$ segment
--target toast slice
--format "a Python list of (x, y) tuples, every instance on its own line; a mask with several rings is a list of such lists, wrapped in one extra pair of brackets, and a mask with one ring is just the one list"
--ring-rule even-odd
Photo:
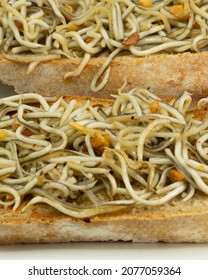
[[(6, 208), (0, 207), (0, 244), (31, 243), (73, 242), (80, 241), (121, 241), (144, 242), (208, 242), (208, 195), (196, 189), (196, 192), (192, 198), (182, 203), (180, 198), (176, 197), (162, 205), (152, 206), (137, 204), (127, 206), (110, 213), (106, 213), (88, 217), (80, 218), (71, 217), (60, 212), (56, 209), (44, 203), (37, 203), (25, 208), (29, 200), (24, 199), (15, 211), (11, 207)], [(92, 105), (108, 106), (112, 106), (113, 100), (94, 99), (90, 99)], [(80, 106), (86, 103), (87, 97), (72, 97), (66, 96), (68, 102), (73, 99), (77, 100)], [(194, 114), (200, 119), (205, 117), (202, 109)]]

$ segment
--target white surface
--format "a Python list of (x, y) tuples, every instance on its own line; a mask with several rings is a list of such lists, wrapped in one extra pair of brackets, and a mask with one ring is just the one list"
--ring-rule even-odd
[[(143, 244), (126, 242), (126, 243), (121, 242), (113, 243), (96, 243), (98, 242), (90, 243), (85, 243), (54, 244), (30, 245), (26, 244), (22, 245), (15, 245), (7, 246), (9, 245), (0, 246), (0, 260), (19, 259), (34, 259), (36, 260), (41, 259), (45, 260), (49, 259), (58, 260), (73, 259), (77, 260), (90, 259), (135, 259), (142, 260), (159, 259), (157, 260), (166, 259), (181, 259), (185, 260), (202, 259), (208, 259), (208, 244), (167, 244), (163, 243), (153, 244)], [(5, 86), (0, 83), (0, 97), (15, 94), (12, 88)]]
[(104, 260), (108, 259), (121, 260), (131, 260), (129, 259), (138, 260), (195, 260), (208, 259), (208, 244), (167, 244), (163, 243), (153, 244), (147, 244), (116, 242), (112, 243), (94, 242), (95, 243), (84, 242), (79, 243), (57, 244), (12, 245), (12, 246), (5, 245), (0, 247), (0, 260), (18, 259), (37, 260), (78, 260), (89, 259)]

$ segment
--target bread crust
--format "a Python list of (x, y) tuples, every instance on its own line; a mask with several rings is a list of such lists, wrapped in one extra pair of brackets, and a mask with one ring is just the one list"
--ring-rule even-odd
[(121, 241), (144, 242), (198, 242), (196, 243), (208, 242), (208, 196), (198, 193), (189, 201), (182, 203), (168, 203), (164, 205), (155, 207), (140, 206), (134, 207), (128, 207), (124, 210), (109, 214), (105, 214), (83, 220), (69, 217), (44, 204), (34, 205), (29, 208), (24, 212), (20, 212), (24, 204), (15, 212), (10, 209), (0, 209), (0, 244), (31, 243), (45, 243), (66, 242), (89, 241)]
[(126, 78), (126, 86), (124, 90), (128, 91), (136, 86), (140, 86), (145, 88), (149, 88), (156, 94), (163, 98), (169, 96), (178, 96), (185, 90), (192, 92), (199, 98), (208, 94), (208, 82), (206, 76), (208, 69), (208, 52), (194, 53), (186, 53), (177, 54), (163, 54), (147, 56), (142, 58), (126, 55), (116, 57), (111, 63), (111, 74), (108, 82), (104, 89), (96, 93), (92, 92), (90, 87), (92, 79), (105, 61), (105, 57), (92, 58), (85, 68), (79, 76), (69, 78), (64, 81), (64, 74), (75, 69), (80, 63), (79, 59), (75, 60), (63, 59), (50, 61), (40, 63), (31, 74), (27, 74), (28, 64), (6, 60), (1, 54), (0, 59), (0, 81), (6, 84), (14, 87), (17, 93), (34, 92), (44, 95), (82, 95), (99, 98), (110, 98), (112, 94), (116, 94), (118, 89), (122, 87)]
[[(198, 191), (189, 201), (181, 203), (176, 197), (173, 201), (160, 206), (147, 206), (143, 205), (129, 206), (121, 210), (84, 219), (79, 219), (68, 216), (45, 204), (36, 204), (31, 206), (22, 212), (23, 207), (27, 204), (27, 201), (23, 201), (18, 209), (14, 212), (11, 208), (5, 209), (0, 207), (0, 244), (33, 243), (53, 243), (87, 241), (121, 241), (144, 242), (194, 242), (199, 243), (208, 242), (208, 196)], [(92, 104), (106, 106), (112, 104), (112, 100), (106, 100), (89, 98)], [(80, 105), (87, 101), (88, 97), (79, 97), (65, 96), (66, 100), (76, 99)]]

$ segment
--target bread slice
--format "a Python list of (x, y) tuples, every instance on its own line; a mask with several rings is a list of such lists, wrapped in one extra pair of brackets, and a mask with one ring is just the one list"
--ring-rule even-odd
[(103, 98), (110, 98), (112, 94), (116, 94), (118, 89), (124, 85), (126, 78), (126, 83), (125, 92), (137, 86), (149, 88), (154, 92), (161, 97), (176, 96), (182, 94), (184, 90), (195, 93), (199, 98), (208, 94), (208, 84), (206, 72), (208, 74), (208, 52), (194, 53), (186, 53), (178, 54), (163, 54), (147, 56), (143, 58), (136, 57), (128, 55), (118, 56), (111, 62), (111, 74), (106, 86), (100, 91), (95, 93), (91, 89), (91, 82), (98, 70), (105, 62), (105, 57), (92, 58), (79, 76), (67, 78), (65, 81), (64, 76), (66, 72), (74, 70), (80, 63), (80, 59), (74, 60), (64, 59), (42, 62), (36, 67), (32, 73), (27, 74), (28, 64), (26, 63), (11, 61), (6, 59), (0, 55), (0, 81), (6, 84), (14, 87), (17, 93), (34, 92), (44, 95), (85, 95), (90, 97)]
[[(181, 202), (177, 198), (163, 205), (157, 206), (148, 206), (144, 205), (128, 206), (112, 213), (108, 213), (88, 218), (79, 219), (70, 217), (43, 203), (32, 205), (23, 211), (22, 210), (28, 201), (23, 201), (18, 209), (14, 211), (10, 208), (0, 207), (0, 244), (33, 243), (75, 242), (82, 241), (121, 241), (144, 242), (198, 242), (196, 243), (208, 242), (208, 196), (197, 190), (196, 194), (189, 200), (185, 202)], [(104, 106), (112, 104), (112, 100), (91, 99), (91, 103), (95, 105), (100, 104)], [(76, 97), (80, 104), (84, 103), (88, 97)], [(75, 97), (65, 97), (68, 101)]]

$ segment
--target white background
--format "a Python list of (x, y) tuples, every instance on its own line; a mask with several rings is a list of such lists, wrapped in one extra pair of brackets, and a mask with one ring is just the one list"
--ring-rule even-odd
[[(108, 243), (98, 242), (90, 243), (86, 242), (84, 243), (52, 244), (35, 244), (33, 245), (29, 244), (17, 245), (4, 245), (0, 246), (0, 260), (24, 260), (73, 260), (93, 259), (102, 260), (106, 259), (123, 260), (132, 260), (130, 259), (139, 260), (165, 260), (163, 259), (172, 260), (190, 260), (199, 259), (208, 260), (208, 244), (167, 244), (163, 243), (153, 244), (144, 244), (125, 242)], [(6, 96), (14, 94), (13, 88), (5, 86), (0, 83), (0, 97)]]
[(8, 245), (4, 245), (0, 246), (0, 260), (42, 260), (106, 260), (110, 259), (115, 260), (197, 260), (208, 260), (208, 244), (164, 244), (166, 243), (148, 244), (133, 243), (127, 242), (114, 242), (110, 243), (98, 242), (81, 242), (79, 243), (57, 244), (38, 244)]

